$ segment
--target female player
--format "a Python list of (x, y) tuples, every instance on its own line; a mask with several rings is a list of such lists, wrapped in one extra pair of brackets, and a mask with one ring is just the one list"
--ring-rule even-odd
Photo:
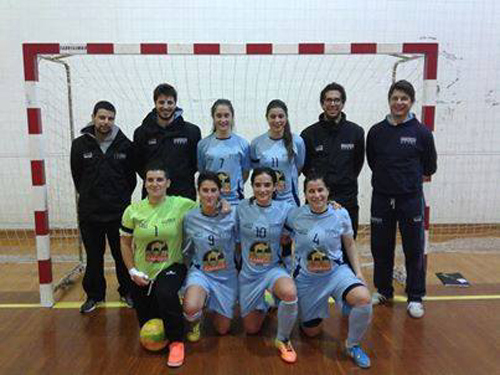
[(187, 335), (187, 339), (192, 342), (200, 340), (200, 322), (204, 305), (213, 312), (213, 323), (217, 332), (223, 336), (229, 331), (234, 307), (237, 297), (237, 273), (234, 262), (234, 253), (237, 235), (236, 231), (235, 210), (228, 214), (219, 213), (217, 207), (220, 195), (221, 183), (217, 175), (212, 172), (202, 172), (198, 178), (198, 194), (201, 206), (189, 212), (184, 218), (184, 237), (188, 255), (192, 256), (191, 266), (187, 277), (183, 308), (186, 320), (191, 323), (191, 328)]
[(256, 334), (260, 329), (266, 315), (267, 307), (264, 300), (264, 293), (267, 288), (280, 300), (278, 307), (278, 328), (275, 345), (279, 350), (284, 361), (291, 363), (296, 362), (296, 354), (290, 342), (290, 335), (297, 316), (297, 294), (293, 280), (284, 268), (279, 264), (280, 258), (280, 240), (287, 215), (293, 206), (283, 201), (276, 201), (272, 199), (276, 188), (277, 180), (276, 175), (272, 169), (265, 167), (253, 170), (251, 181), (254, 196), (241, 202), (237, 208), (236, 213), (241, 243), (243, 264), (239, 277), (240, 294), (239, 299), (240, 307), (244, 328), (247, 334)]
[(299, 207), (298, 182), (298, 177), (304, 164), (305, 156), (305, 146), (301, 137), (295, 134), (291, 133), (290, 124), (288, 120), (288, 110), (286, 105), (282, 100), (274, 99), (268, 105), (266, 111), (266, 117), (269, 126), (269, 130), (256, 138), (251, 142), (250, 151), (251, 162), (253, 167), (268, 167), (273, 169), (277, 175), (277, 189), (276, 200), (286, 201)]
[[(370, 294), (365, 285), (353, 239), (353, 231), (348, 213), (344, 208), (334, 209), (327, 201), (329, 193), (323, 178), (311, 172), (304, 182), (305, 196), (308, 204), (293, 210), (288, 216), (286, 226), (293, 234), (295, 245), (296, 268), (294, 274), (299, 299), (301, 328), (307, 336), (315, 336), (320, 333), (322, 320), (329, 315), (328, 299), (331, 295), (337, 303), (346, 305), (349, 316), (349, 325), (348, 336), (345, 344), (347, 354), (352, 357), (355, 363), (362, 368), (370, 368), (370, 360), (359, 344), (370, 323), (372, 312)], [(340, 243), (343, 242), (354, 271), (344, 262)]]
[(221, 194), (231, 205), (237, 205), (243, 197), (243, 186), (248, 177), (250, 168), (249, 145), (248, 141), (236, 134), (232, 131), (234, 124), (234, 109), (230, 101), (226, 99), (219, 99), (213, 103), (211, 110), (211, 114), (213, 121), (213, 133), (201, 140), (198, 144), (197, 149), (198, 168), (199, 172), (208, 171), (216, 172), (221, 182)]
[(184, 360), (184, 348), (183, 339), (184, 327), (182, 309), (178, 296), (178, 292), (184, 281), (187, 271), (183, 263), (182, 248), (182, 232), (183, 218), (186, 213), (197, 205), (194, 201), (186, 198), (166, 195), (166, 191), (170, 184), (169, 176), (163, 164), (158, 161), (153, 161), (145, 169), (145, 188), (147, 192), (147, 197), (141, 201), (129, 205), (123, 214), (121, 232), (121, 250), (125, 264), (133, 281), (131, 294), (139, 323), (141, 327), (150, 319), (163, 318), (166, 336), (169, 342), (168, 366), (177, 367), (181, 366)]

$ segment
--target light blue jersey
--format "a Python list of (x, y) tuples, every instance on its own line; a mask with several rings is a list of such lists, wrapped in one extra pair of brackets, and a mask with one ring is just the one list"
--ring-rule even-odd
[(215, 216), (207, 216), (202, 213), (200, 208), (196, 208), (187, 213), (184, 219), (184, 228), (185, 246), (190, 248), (189, 252), (192, 254), (192, 265), (201, 271), (208, 274), (213, 278), (224, 279), (235, 273), (234, 252), (236, 241), (238, 236), (235, 215), (236, 217), (235, 209), (230, 213), (225, 215), (219, 214)]
[(330, 273), (338, 266), (344, 263), (342, 253), (341, 241), (342, 241), (341, 235), (353, 235), (350, 218), (348, 213), (344, 208), (336, 210), (329, 205), (324, 213), (318, 214), (311, 211), (308, 204), (290, 211), (286, 223), (286, 228), (292, 232), (295, 244), (295, 257), (296, 263), (300, 268), (300, 272), (310, 276), (323, 275)]
[(269, 167), (276, 171), (278, 179), (276, 200), (287, 201), (297, 206), (299, 205), (298, 182), (298, 175), (304, 164), (305, 156), (305, 146), (301, 137), (293, 133), (293, 148), (294, 154), (293, 158), (289, 160), (283, 139), (272, 139), (267, 132), (252, 140), (250, 148), (250, 155), (253, 168), (260, 167)]
[(334, 210), (330, 205), (325, 212), (320, 214), (313, 213), (307, 204), (290, 212), (287, 219), (286, 226), (293, 234), (295, 245), (296, 267), (294, 275), (299, 301), (300, 318), (302, 322), (307, 322), (317, 318), (324, 319), (329, 316), (329, 306), (328, 301), (329, 297), (333, 297), (337, 303), (342, 303), (342, 299), (346, 291), (354, 286), (364, 284), (354, 274), (348, 265), (343, 262), (341, 246), (341, 235), (352, 235), (353, 233), (349, 216), (345, 209)]
[(278, 265), (280, 258), (280, 239), (283, 232), (284, 224), (288, 213), (293, 207), (289, 203), (282, 201), (273, 201), (270, 205), (265, 207), (259, 206), (256, 202), (246, 199), (241, 202), (237, 208), (236, 213), (243, 260), (242, 273), (249, 275), (262, 275), (268, 270)]
[(244, 198), (243, 193), (244, 183), (243, 178), (243, 174), (251, 169), (250, 160), (249, 145), (248, 141), (236, 134), (232, 133), (231, 137), (226, 139), (220, 139), (216, 137), (215, 132), (199, 141), (197, 148), (198, 169), (200, 172), (209, 171), (217, 173), (222, 185), (221, 194), (231, 205), (237, 205), (239, 201)]

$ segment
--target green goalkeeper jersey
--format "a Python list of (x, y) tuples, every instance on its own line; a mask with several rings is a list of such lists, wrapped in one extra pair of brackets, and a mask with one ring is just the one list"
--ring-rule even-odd
[(121, 230), (122, 234), (128, 234), (133, 236), (133, 247), (135, 267), (140, 271), (145, 272), (151, 280), (162, 270), (175, 263), (181, 263), (183, 259), (182, 251), (183, 229), (183, 218), (188, 211), (197, 206), (196, 202), (186, 198), (175, 196), (167, 196), (163, 202), (154, 206), (150, 204), (148, 198), (128, 206), (123, 215)]

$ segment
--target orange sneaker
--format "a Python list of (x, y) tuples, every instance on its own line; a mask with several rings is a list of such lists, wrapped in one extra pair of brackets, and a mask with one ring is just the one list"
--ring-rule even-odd
[(297, 359), (297, 355), (290, 341), (291, 340), (284, 341), (280, 341), (282, 340), (275, 339), (275, 345), (276, 347), (280, 352), (281, 357), (285, 362), (290, 363), (295, 363)]
[(185, 355), (184, 350), (184, 343), (182, 342), (173, 342), (169, 344), (169, 351), (167, 365), (170, 367), (179, 367), (183, 364)]

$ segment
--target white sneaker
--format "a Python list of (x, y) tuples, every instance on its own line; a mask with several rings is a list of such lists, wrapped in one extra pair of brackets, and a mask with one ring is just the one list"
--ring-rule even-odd
[(384, 304), (392, 300), (392, 297), (389, 298), (380, 293), (376, 292), (375, 291), (372, 295), (371, 302), (372, 300), (372, 305), (377, 305)]
[(414, 318), (418, 319), (423, 317), (425, 312), (423, 304), (420, 302), (413, 301), (408, 303), (407, 310), (409, 315)]

